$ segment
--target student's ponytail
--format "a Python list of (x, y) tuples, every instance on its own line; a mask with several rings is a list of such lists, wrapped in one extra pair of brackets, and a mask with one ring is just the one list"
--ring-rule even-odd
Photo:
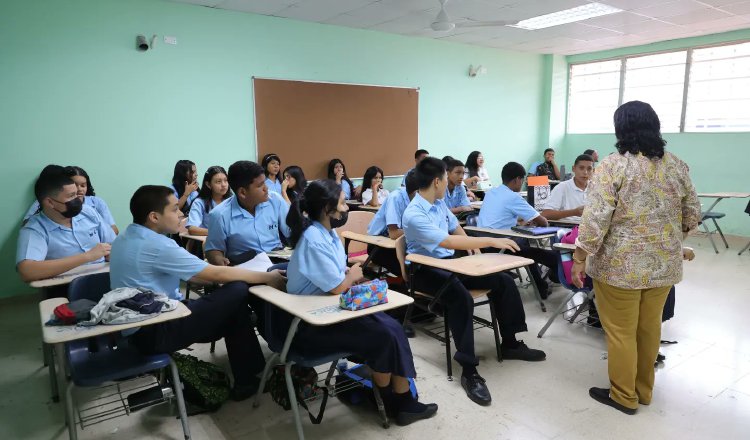
[(306, 212), (307, 204), (304, 194), (297, 197), (292, 203), (286, 218), (286, 222), (291, 230), (290, 243), (291, 247), (295, 248), (304, 231), (309, 225), (309, 221), (304, 214)]
[(313, 221), (321, 219), (322, 215), (328, 212), (335, 211), (340, 199), (342, 191), (341, 187), (332, 180), (318, 180), (310, 183), (301, 195), (294, 200), (290, 207), (286, 220), (287, 224), (291, 230), (290, 243), (292, 247), (296, 247), (304, 232)]

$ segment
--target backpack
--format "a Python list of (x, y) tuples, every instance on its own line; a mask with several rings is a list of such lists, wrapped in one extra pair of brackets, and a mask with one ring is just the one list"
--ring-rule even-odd
[[(336, 395), (342, 402), (352, 405), (360, 405), (365, 402), (376, 403), (374, 395), (370, 368), (365, 365), (355, 364), (349, 368), (339, 367), (339, 373), (335, 378), (335, 383)], [(410, 391), (413, 398), (418, 400), (418, 394), (415, 382), (413, 378), (408, 378)], [(351, 387), (351, 381), (359, 382), (362, 386), (360, 387)]]
[[(322, 420), (328, 397), (328, 388), (318, 386), (318, 374), (314, 368), (292, 365), (290, 374), (295, 392), (297, 403), (307, 411), (310, 419), (313, 424), (320, 424)], [(273, 369), (268, 381), (267, 389), (271, 395), (272, 400), (280, 406), (286, 411), (291, 410), (291, 403), (288, 394), (284, 372), (284, 365), (277, 365)], [(322, 399), (320, 409), (318, 415), (313, 415), (306, 403), (320, 398), (322, 395)]]
[(172, 357), (178, 368), (180, 381), (183, 385), (183, 394), (186, 401), (209, 411), (217, 411), (228, 398), (230, 393), (229, 377), (221, 367), (201, 360), (193, 356), (173, 352)]

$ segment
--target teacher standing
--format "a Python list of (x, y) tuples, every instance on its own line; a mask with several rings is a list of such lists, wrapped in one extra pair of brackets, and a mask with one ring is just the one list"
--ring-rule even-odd
[(586, 257), (592, 256), (587, 272), (593, 279), (599, 315), (606, 334), (610, 388), (591, 388), (588, 393), (594, 399), (628, 414), (634, 414), (639, 405), (651, 403), (654, 383), (654, 364), (660, 344), (662, 310), (670, 288), (682, 279), (682, 241), (688, 232), (696, 228), (700, 220), (700, 205), (686, 164), (671, 153), (664, 150), (666, 143), (661, 136), (659, 118), (650, 105), (639, 101), (632, 101), (619, 106), (614, 115), (617, 152), (600, 161), (589, 188), (573, 259), (571, 273), (574, 284), (582, 288)]

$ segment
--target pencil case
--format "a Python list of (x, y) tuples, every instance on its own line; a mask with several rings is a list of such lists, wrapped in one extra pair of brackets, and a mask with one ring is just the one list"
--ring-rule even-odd
[(387, 294), (388, 286), (387, 281), (378, 279), (355, 285), (340, 295), (340, 308), (353, 311), (371, 307), (388, 302)]

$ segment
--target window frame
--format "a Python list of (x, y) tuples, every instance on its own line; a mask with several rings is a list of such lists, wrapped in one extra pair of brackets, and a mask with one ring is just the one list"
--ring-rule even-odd
[(750, 39), (738, 40), (711, 44), (699, 45), (648, 52), (637, 53), (626, 55), (598, 59), (594, 60), (568, 63), (568, 77), (566, 95), (567, 100), (566, 105), (566, 113), (565, 130), (566, 134), (611, 134), (615, 131), (602, 133), (600, 132), (570, 133), (569, 129), (570, 123), (571, 82), (573, 73), (573, 67), (576, 66), (617, 60), (620, 61), (620, 82), (617, 107), (622, 106), (625, 89), (626, 61), (630, 59), (653, 55), (682, 52), (686, 52), (686, 57), (679, 131), (674, 133), (705, 133), (709, 134), (722, 133), (743, 133), (750, 132), (750, 129), (735, 131), (720, 130), (688, 131), (685, 130), (688, 98), (691, 75), (690, 74), (693, 61), (693, 50), (744, 44), (750, 43)]

